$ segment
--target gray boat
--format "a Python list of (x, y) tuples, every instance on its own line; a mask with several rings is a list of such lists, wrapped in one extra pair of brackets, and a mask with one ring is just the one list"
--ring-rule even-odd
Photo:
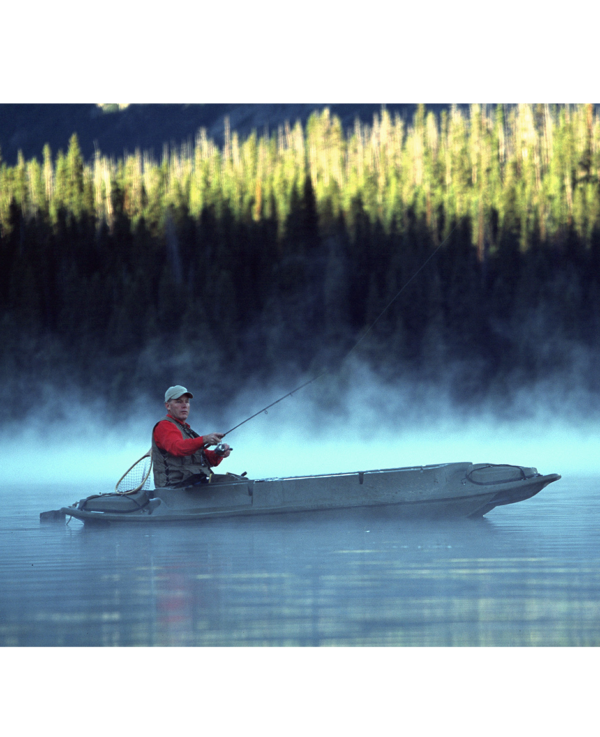
[(126, 493), (109, 493), (90, 496), (64, 508), (42, 513), (39, 519), (46, 521), (72, 517), (87, 523), (127, 523), (148, 524), (232, 517), (249, 517), (258, 515), (311, 513), (347, 509), (362, 510), (379, 508), (400, 518), (434, 517), (439, 518), (480, 518), (496, 507), (530, 499), (549, 484), (562, 478), (557, 474), (542, 475), (534, 468), (502, 464), (457, 462), (435, 465), (342, 473), (253, 480), (233, 474), (213, 474), (211, 482), (184, 488), (155, 488)]

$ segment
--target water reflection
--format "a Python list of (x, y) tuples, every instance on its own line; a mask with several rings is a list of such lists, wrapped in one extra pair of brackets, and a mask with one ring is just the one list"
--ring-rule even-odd
[(36, 515), (48, 506), (40, 498), (47, 490), (30, 491), (28, 508), (16, 504), (0, 521), (0, 644), (4, 646), (403, 646), (583, 646), (600, 644), (600, 581), (596, 479), (553, 486), (528, 502), (499, 510), (480, 521), (410, 524), (379, 516), (332, 515), (309, 520), (278, 518), (158, 526), (154, 528), (84, 528), (80, 523), (40, 525)]

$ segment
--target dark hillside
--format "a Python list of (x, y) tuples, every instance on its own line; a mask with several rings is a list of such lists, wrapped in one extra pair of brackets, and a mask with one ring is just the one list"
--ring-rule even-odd
[[(22, 146), (28, 139), (36, 155), (0, 164), (0, 401), (28, 392), (52, 398), (56, 386), (81, 387), (117, 410), (131, 384), (149, 397), (208, 365), (219, 368), (202, 377), (207, 403), (223, 403), (223, 371), (236, 392), (283, 378), (289, 386), (324, 366), (334, 367), (369, 329), (352, 357), (391, 385), (405, 382), (446, 392), (460, 407), (477, 408), (491, 401), (504, 413), (517, 403), (521, 414), (529, 410), (518, 398), (540, 386), (553, 388), (544, 396), (585, 396), (585, 411), (600, 413), (600, 118), (594, 106), (501, 105), (494, 109), (474, 104), (467, 110), (432, 111), (420, 105), (409, 121), (385, 108), (369, 124), (353, 122), (357, 107), (345, 109), (343, 119), (328, 110), (310, 115), (305, 125), (295, 124), (292, 106), (140, 106), (104, 113), (92, 106), (62, 106), (72, 117), (65, 122), (58, 106), (13, 106), (13, 126), (20, 115), (55, 111), (54, 125), (37, 118), (36, 127), (23, 126)], [(256, 134), (228, 136), (223, 145), (195, 133), (199, 126), (211, 131), (209, 116), (193, 118), (192, 109), (212, 111), (214, 129), (228, 116), (232, 130), (256, 129)], [(74, 129), (62, 151), (38, 148)], [(108, 154), (110, 134), (129, 155)], [(167, 120), (169, 109), (181, 111), (179, 128)], [(165, 132), (177, 146), (162, 156)], [(186, 134), (194, 145), (177, 149)], [(90, 159), (94, 139), (102, 153)]]
[[(36, 157), (41, 160), (43, 147), (47, 143), (54, 154), (61, 150), (66, 152), (71, 135), (76, 132), (84, 159), (90, 160), (96, 148), (105, 155), (120, 158), (126, 152), (132, 153), (137, 149), (151, 152), (160, 159), (165, 144), (179, 146), (184, 142), (194, 142), (198, 129), (205, 128), (209, 138), (219, 145), (223, 144), (226, 117), (232, 129), (245, 139), (254, 130), (260, 135), (276, 131), (278, 126), (299, 121), (304, 125), (312, 112), (329, 107), (331, 113), (340, 119), (344, 128), (351, 128), (357, 118), (363, 123), (371, 124), (374, 116), (380, 112), (382, 106), (373, 104), (136, 104), (121, 108), (117, 105), (75, 104), (0, 104), (0, 153), (3, 161), (11, 165), (16, 165), (19, 149), (26, 160)], [(416, 106), (412, 104), (393, 104), (384, 106), (392, 113), (397, 113), (408, 120), (412, 119)], [(441, 109), (444, 105), (428, 106), (429, 110)]]

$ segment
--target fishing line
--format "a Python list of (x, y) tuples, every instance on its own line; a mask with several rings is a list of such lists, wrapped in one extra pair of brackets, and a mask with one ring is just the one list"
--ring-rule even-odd
[[(370, 332), (376, 324), (403, 292), (434, 257), (450, 238), (457, 226), (455, 226), (446, 237), (434, 250), (425, 261), (401, 288), (387, 305), (369, 326), (363, 334), (341, 360), (338, 365), (337, 370), (341, 366)], [(325, 369), (317, 375), (294, 389), (252, 415), (229, 430), (223, 436), (227, 435), (247, 422), (263, 413), (267, 413), (267, 410), (320, 378), (326, 374), (330, 373), (329, 369)]]

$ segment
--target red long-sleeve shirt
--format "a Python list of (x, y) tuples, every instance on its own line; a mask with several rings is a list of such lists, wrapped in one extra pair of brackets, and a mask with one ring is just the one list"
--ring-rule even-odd
[[(204, 444), (204, 440), (202, 436), (195, 438), (183, 438), (181, 432), (173, 423), (166, 420), (162, 420), (156, 426), (154, 430), (154, 438), (158, 447), (166, 451), (173, 456), (189, 456), (202, 449)], [(217, 466), (224, 457), (208, 449), (204, 451), (208, 461), (211, 466)], [(168, 415), (172, 419), (190, 429), (190, 425)]]

